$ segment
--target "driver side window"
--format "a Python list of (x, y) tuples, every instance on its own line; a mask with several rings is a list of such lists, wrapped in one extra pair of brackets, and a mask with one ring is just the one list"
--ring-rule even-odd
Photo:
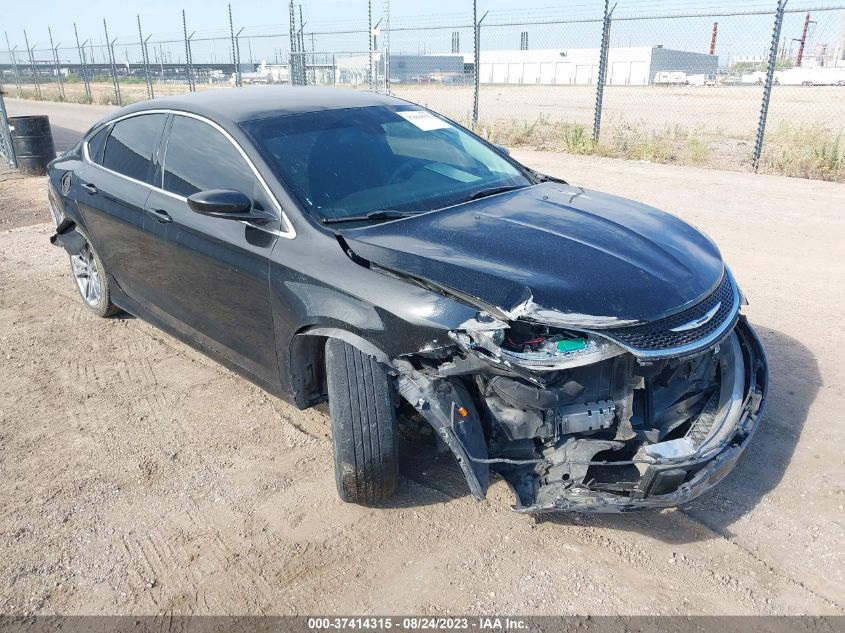
[(190, 117), (175, 115), (173, 121), (164, 159), (164, 176), (163, 188), (172, 193), (186, 197), (198, 192), (213, 189), (235, 190), (243, 193), (252, 199), (254, 192), (255, 176), (239, 152), (226, 137), (207, 123)]

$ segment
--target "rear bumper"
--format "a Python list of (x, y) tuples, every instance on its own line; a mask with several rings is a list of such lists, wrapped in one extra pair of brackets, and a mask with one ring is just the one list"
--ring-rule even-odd
[(741, 350), (745, 373), (745, 389), (741, 408), (728, 422), (730, 428), (720, 445), (707, 456), (688, 460), (662, 459), (646, 467), (636, 491), (628, 495), (616, 494), (582, 488), (571, 489), (547, 503), (513, 508), (518, 513), (536, 513), (560, 511), (607, 513), (627, 512), (647, 508), (658, 508), (675, 506), (696, 498), (720, 482), (734, 467), (759, 426), (765, 405), (768, 383), (768, 372), (766, 358), (760, 341), (744, 317), (740, 317), (735, 329)]

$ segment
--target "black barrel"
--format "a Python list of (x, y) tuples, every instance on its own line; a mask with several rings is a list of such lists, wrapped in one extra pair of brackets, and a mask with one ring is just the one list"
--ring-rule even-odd
[(19, 169), (23, 173), (33, 175), (45, 175), (46, 167), (56, 156), (55, 148), (48, 116), (44, 115), (28, 116), (9, 117), (10, 129)]

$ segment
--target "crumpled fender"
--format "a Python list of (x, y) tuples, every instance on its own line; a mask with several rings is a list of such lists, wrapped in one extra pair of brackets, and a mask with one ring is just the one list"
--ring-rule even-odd
[(54, 245), (62, 247), (70, 255), (74, 255), (80, 252), (86, 243), (86, 239), (76, 229), (76, 225), (71, 219), (64, 219), (57, 228), (55, 234), (50, 237), (50, 242)]
[(405, 360), (396, 362), (400, 370), (398, 384), (400, 393), (429, 423), (444, 442), (453, 452), (466, 479), (473, 497), (480, 501), (485, 498), (489, 482), (488, 451), (480, 420), (471, 396), (459, 380), (452, 378), (430, 378), (416, 370)]

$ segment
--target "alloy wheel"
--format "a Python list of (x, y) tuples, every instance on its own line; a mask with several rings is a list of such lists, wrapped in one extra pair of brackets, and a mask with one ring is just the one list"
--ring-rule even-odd
[(100, 280), (96, 260), (90, 246), (86, 243), (80, 252), (71, 256), (71, 261), (73, 273), (81, 294), (88, 305), (95, 307), (99, 304), (101, 292)]

